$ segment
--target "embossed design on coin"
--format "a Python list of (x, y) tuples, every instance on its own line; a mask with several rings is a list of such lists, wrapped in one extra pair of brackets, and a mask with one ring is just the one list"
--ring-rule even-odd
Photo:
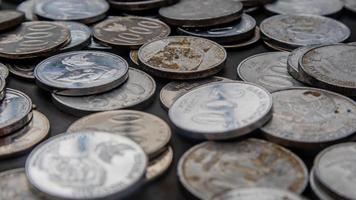
[(5, 30), (10, 29), (17, 26), (22, 23), (25, 19), (25, 17), (24, 13), (18, 11), (10, 10), (1, 10), (0, 13), (0, 31), (4, 31)]
[(6, 65), (5, 65), (1, 63), (0, 64), (0, 76), (4, 78), (5, 80), (7, 78), (9, 74), (9, 70)]
[(286, 190), (283, 190), (271, 188), (245, 188), (241, 189), (233, 189), (216, 196), (216, 197), (212, 198), (212, 200), (303, 200), (303, 198), (293, 193)]
[(71, 39), (70, 43), (62, 48), (61, 51), (66, 51), (79, 50), (87, 46), (91, 41), (91, 32), (92, 32), (90, 28), (83, 24), (75, 22), (57, 22), (65, 26), (70, 30), (71, 38)]
[(173, 151), (172, 147), (168, 147), (168, 149), (163, 153), (156, 158), (151, 161), (150, 162), (147, 168), (146, 175), (146, 180), (148, 181), (152, 181), (157, 178), (161, 175), (166, 172), (171, 165), (173, 161)]

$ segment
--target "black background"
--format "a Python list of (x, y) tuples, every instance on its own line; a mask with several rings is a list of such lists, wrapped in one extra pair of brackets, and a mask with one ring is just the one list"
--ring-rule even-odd
[[(141, 190), (134, 193), (127, 199), (144, 200), (173, 200), (194, 199), (180, 184), (177, 177), (176, 168), (178, 161), (182, 154), (196, 143), (180, 136), (173, 130), (172, 138), (170, 144), (174, 150), (174, 162), (168, 172), (157, 180), (144, 186)], [(29, 95), (39, 111), (46, 115), (51, 124), (50, 136), (65, 132), (69, 125), (78, 118), (62, 112), (55, 107), (50, 98), (50, 94), (40, 89), (32, 82), (20, 80), (10, 75), (7, 83), (7, 87), (17, 89), (24, 92)], [(273, 51), (260, 42), (248, 48), (231, 51), (228, 51), (228, 57), (226, 65), (223, 71), (217, 75), (233, 79), (237, 79), (236, 68), (241, 61), (246, 58), (253, 55), (264, 52)], [(153, 103), (145, 109), (143, 111), (157, 115), (170, 124), (167, 113), (160, 105), (159, 94), (160, 90), (169, 80), (159, 79), (155, 78), (157, 84), (157, 88)], [(356, 41), (356, 15), (344, 10), (336, 16), (331, 16), (344, 23), (353, 31), (349, 41)], [(0, 160), (0, 171), (23, 167), (28, 154), (3, 160)], [(249, 14), (257, 20), (259, 25), (262, 20), (271, 15), (262, 9), (260, 9), (255, 12)], [(2, 9), (14, 8), (21, 1), (7, 0), (3, 0)], [(314, 157), (301, 152), (296, 152), (306, 163), (310, 168)], [(303, 195), (311, 199), (316, 199), (308, 187)], [(128, 54), (118, 53), (123, 57), (129, 61)], [(252, 136), (259, 137), (259, 132), (255, 132)], [(113, 15), (119, 13), (112, 11)]]

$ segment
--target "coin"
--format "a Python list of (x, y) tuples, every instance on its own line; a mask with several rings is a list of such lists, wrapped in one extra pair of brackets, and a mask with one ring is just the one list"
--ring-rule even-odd
[(64, 52), (65, 51), (70, 51), (83, 49), (84, 47), (88, 46), (91, 41), (91, 29), (85, 25), (77, 22), (67, 22), (63, 21), (65, 22), (57, 22), (67, 27), (70, 31), (71, 36), (71, 40), (69, 44), (63, 47), (60, 51)]
[(0, 103), (2, 103), (3, 99), (4, 101), (6, 91), (4, 90), (6, 90), (5, 85), (6, 87), (6, 82), (4, 77), (0, 76)]
[(147, 168), (146, 173), (146, 180), (148, 181), (152, 181), (154, 180), (166, 172), (171, 165), (173, 161), (173, 151), (172, 147), (168, 147), (168, 149), (158, 157), (151, 161), (150, 162)]
[(312, 169), (310, 173), (309, 183), (311, 188), (313, 192), (319, 199), (324, 200), (336, 200), (330, 196), (320, 185), (316, 179), (314, 172), (314, 169)]
[(243, 80), (249, 82), (257, 84), (265, 88), (270, 92), (281, 89), (290, 87), (299, 86), (303, 86), (303, 84), (297, 81), (292, 77), (288, 74), (287, 67), (287, 58), (290, 53), (284, 52), (269, 52), (255, 55), (247, 58), (241, 62), (237, 68), (237, 72), (239, 77)]
[(96, 94), (108, 91), (122, 84), (127, 80), (128, 74), (128, 63), (121, 57), (110, 53), (95, 51), (75, 51), (73, 52), (63, 53), (51, 57), (39, 63), (35, 69), (34, 74), (36, 78), (36, 83), (43, 89), (50, 91), (59, 95), (74, 96), (78, 96)]
[(187, 36), (171, 36), (166, 38), (147, 43), (140, 48), (138, 54), (140, 66), (145, 70), (154, 75), (163, 78), (178, 79), (182, 80), (187, 79), (194, 79), (207, 77), (217, 73), (224, 67), (226, 60), (227, 54), (224, 48), (215, 42), (202, 38)]
[(92, 38), (91, 37), (91, 42), (88, 46), (87, 49), (91, 50), (95, 50), (106, 51), (112, 50), (113, 49), (109, 46), (105, 45), (95, 42), (96, 41)]
[(87, 24), (93, 23), (101, 20), (105, 18), (106, 14), (109, 9), (109, 4), (104, 0), (88, 0), (84, 1), (80, 0), (62, 0), (60, 1), (44, 0), (35, 3), (34, 11), (36, 15), (40, 18), (48, 20), (63, 21), (75, 21)]
[(152, 158), (160, 154), (164, 149), (170, 140), (171, 136), (171, 132), (170, 128), (165, 121), (151, 114), (138, 111), (130, 110), (120, 110), (116, 111), (110, 111), (93, 114), (80, 119), (76, 121), (68, 128), (67, 132), (74, 132), (79, 131), (84, 129), (88, 129), (108, 132), (120, 135), (125, 136), (131, 139), (141, 146), (147, 155)]
[(6, 65), (8, 68), (11, 74), (15, 75), (15, 76), (26, 80), (33, 81), (35, 80), (34, 71), (35, 68), (38, 63), (39, 62), (34, 62), (30, 61), (32, 62), (20, 63), (6, 63)]
[(178, 31), (183, 34), (206, 38), (214, 41), (218, 43), (222, 44), (240, 41), (250, 38), (254, 35), (255, 32), (256, 22), (254, 18), (246, 14), (242, 14), (241, 19), (232, 23), (225, 25), (220, 26), (211, 28), (178, 28)]
[(62, 134), (52, 137), (35, 148), (28, 157), (26, 163), (26, 174), (29, 182), (34, 188), (50, 198), (63, 199), (98, 199), (121, 198), (136, 189), (140, 185), (143, 180), (147, 164), (147, 158), (141, 147), (131, 140), (125, 137), (104, 132), (87, 130), (73, 134)]
[(188, 92), (177, 99), (169, 110), (169, 117), (172, 123), (180, 130), (179, 133), (187, 137), (196, 139), (222, 140), (235, 138), (249, 133), (264, 125), (272, 116), (272, 98), (269, 92), (263, 88), (251, 83), (237, 82), (223, 82), (211, 83), (197, 88)]
[(180, 159), (178, 165), (178, 176), (180, 181), (187, 190), (200, 199), (210, 199), (215, 196), (232, 189), (258, 187), (282, 189), (297, 193), (301, 193), (306, 188), (308, 177), (308, 173), (305, 164), (294, 154), (288, 150), (272, 143), (256, 139), (248, 139), (238, 142), (219, 143), (215, 142), (204, 142), (193, 147), (185, 153)]
[(94, 26), (93, 37), (100, 42), (113, 47), (120, 48), (128, 48), (137, 49), (144, 44), (150, 41), (166, 37), (170, 34), (171, 30), (169, 26), (159, 20), (145, 17), (129, 16), (124, 17), (114, 17), (106, 20)]
[(30, 98), (25, 94), (19, 91), (13, 89), (7, 88), (5, 97), (0, 105), (0, 136), (4, 136), (14, 132), (20, 129), (26, 125), (32, 118), (32, 102)]
[(300, 73), (299, 72), (299, 59), (307, 52), (311, 49), (315, 47), (316, 46), (308, 46), (304, 47), (301, 47), (296, 49), (289, 54), (287, 61), (287, 69), (289, 74), (295, 79), (303, 83), (308, 84), (308, 80)]
[(145, 106), (151, 102), (156, 88), (156, 84), (153, 78), (147, 74), (139, 70), (130, 67), (129, 73), (129, 77), (127, 81), (121, 86), (106, 93), (95, 95), (79, 97), (73, 97), (63, 96), (52, 94), (52, 99), (56, 105), (61, 109), (74, 115), (79, 116), (94, 112), (107, 111), (112, 110), (132, 108), (141, 108)]
[(7, 78), (9, 74), (9, 69), (6, 67), (7, 66), (1, 63), (0, 64), (0, 76), (4, 78), (5, 80)]
[(169, 24), (177, 26), (194, 27), (204, 27), (218, 25), (231, 22), (240, 18), (243, 10), (243, 6), (241, 2), (234, 0), (227, 0), (223, 1), (215, 0), (180, 0), (179, 2), (173, 5), (166, 7), (160, 8), (159, 13), (162, 19)]
[(155, 9), (165, 6), (167, 6), (175, 3), (179, 1), (177, 0), (137, 0), (133, 1), (121, 0), (109, 0), (110, 5), (115, 9), (127, 11), (143, 11)]
[(256, 25), (254, 36), (249, 39), (244, 40), (236, 43), (224, 44), (222, 44), (223, 47), (227, 49), (234, 49), (246, 47), (252, 45), (256, 43), (260, 40), (261, 35), (260, 34), (260, 30)]
[(0, 34), (0, 57), (11, 59), (21, 59), (38, 57), (47, 55), (57, 50), (66, 44), (70, 39), (70, 33), (68, 29), (63, 26), (53, 22), (38, 21), (36, 22), (26, 22), (22, 23), (19, 27), (10, 31)]
[(139, 65), (138, 58), (138, 50), (131, 50), (129, 55), (130, 59), (134, 64)]
[(350, 45), (356, 45), (356, 42), (352, 42), (350, 43), (348, 44)]
[(274, 50), (279, 51), (283, 51), (290, 52), (294, 50), (292, 49), (291, 49), (279, 46), (275, 44), (273, 44), (264, 40), (263, 43), (268, 47)]
[(214, 76), (215, 77), (211, 77), (194, 81), (187, 81), (181, 82), (183, 81), (177, 82), (171, 82), (167, 84), (161, 89), (160, 94), (160, 99), (161, 103), (165, 109), (169, 109), (178, 98), (184, 94), (200, 86), (210, 83), (214, 82), (233, 81), (231, 80), (226, 78)]
[(350, 30), (347, 26), (340, 22), (333, 19), (321, 16), (313, 15), (277, 15), (266, 19), (262, 22), (260, 26), (262, 34), (265, 40), (272, 44), (288, 49), (292, 49), (303, 46), (319, 44), (325, 44), (342, 42), (350, 37)]
[(343, 0), (344, 4), (345, 4), (345, 8), (348, 10), (352, 11), (352, 12), (356, 13), (356, 1), (354, 0)]
[(24, 1), (18, 5), (16, 9), (26, 14), (25, 15), (26, 20), (30, 21), (34, 21), (38, 19), (37, 18), (33, 12), (35, 1), (36, 0), (26, 0)]
[(267, 10), (274, 13), (281, 14), (305, 14), (326, 15), (331, 15), (341, 11), (344, 5), (342, 1), (340, 0), (278, 0), (264, 6), (266, 10)]
[(25, 20), (25, 16), (23, 12), (12, 10), (1, 10), (0, 13), (0, 31), (2, 31), (13, 28), (19, 25)]
[(238, 188), (240, 189), (233, 189), (216, 196), (211, 199), (214, 200), (254, 200), (252, 199), (259, 200), (303, 200), (303, 198), (293, 193), (286, 190), (275, 189), (271, 188), (242, 188), (244, 189)]
[(260, 9), (261, 8), (257, 6), (255, 7), (244, 7), (243, 10), (244, 13), (251, 13), (256, 11)]
[(299, 70), (306, 79), (314, 86), (342, 93), (346, 95), (355, 96), (356, 94), (356, 63), (354, 58), (356, 51), (356, 46), (352, 45), (342, 44), (336, 44), (334, 45), (328, 45), (316, 47), (312, 49), (305, 53), (299, 61)]

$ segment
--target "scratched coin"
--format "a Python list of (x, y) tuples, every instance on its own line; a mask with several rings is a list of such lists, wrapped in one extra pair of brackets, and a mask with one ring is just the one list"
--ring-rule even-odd
[(34, 74), (36, 78), (36, 83), (43, 89), (50, 91), (59, 95), (74, 96), (78, 96), (96, 94), (108, 91), (122, 84), (127, 80), (128, 74), (128, 63), (121, 57), (110, 53), (95, 51), (75, 51), (73, 52), (63, 53), (51, 57), (39, 63), (35, 69)]
[(26, 20), (30, 21), (34, 21), (38, 19), (37, 18), (34, 13), (33, 11), (35, 3), (35, 0), (26, 0), (24, 1), (19, 4), (18, 5), (16, 9), (26, 14), (25, 15)]
[(238, 75), (241, 79), (245, 81), (254, 83), (259, 85), (265, 88), (270, 92), (281, 89), (296, 86), (303, 86), (303, 84), (297, 81), (292, 77), (288, 74), (287, 67), (287, 58), (290, 53), (284, 52), (269, 52), (255, 55), (247, 58), (241, 62), (237, 68)]
[(148, 181), (152, 181), (154, 180), (165, 173), (171, 165), (173, 161), (173, 151), (172, 147), (168, 147), (168, 149), (156, 158), (149, 162), (149, 164), (146, 171), (146, 180)]
[(131, 50), (129, 55), (130, 59), (134, 64), (139, 65), (138, 58), (138, 50)]
[(343, 0), (344, 4), (345, 4), (345, 8), (355, 13), (356, 13), (356, 1), (354, 0)]
[(265, 40), (272, 44), (288, 49), (294, 49), (298, 47), (310, 45), (322, 44), (337, 43), (342, 42), (349, 38), (350, 34), (350, 30), (347, 26), (340, 22), (333, 19), (321, 16), (313, 15), (277, 15), (266, 19), (262, 22), (260, 26), (261, 32)]
[(222, 140), (235, 138), (249, 133), (265, 124), (272, 116), (272, 98), (269, 92), (263, 88), (251, 83), (237, 82), (222, 82), (212, 83), (199, 87), (188, 92), (177, 99), (173, 104), (169, 110), (169, 117), (173, 124), (180, 130), (179, 133), (187, 137), (195, 139), (199, 139)]
[(265, 126), (261, 128), (262, 132), (266, 135), (268, 139), (286, 146), (305, 149), (317, 149), (327, 145), (345, 140), (353, 136), (356, 132), (356, 104), (353, 100), (338, 94), (329, 91), (311, 88), (290, 88), (272, 93), (273, 101), (273, 115), (272, 120), (268, 122)]
[(139, 70), (130, 67), (129, 73), (129, 77), (127, 81), (121, 86), (110, 91), (102, 94), (88, 96), (78, 97), (73, 97), (63, 96), (52, 94), (52, 98), (56, 106), (57, 106), (61, 109), (74, 115), (79, 116), (95, 112), (114, 110), (132, 108), (140, 108), (144, 107), (151, 102), (156, 89), (156, 84), (153, 78), (147, 74)]
[(299, 59), (307, 52), (311, 49), (315, 47), (316, 46), (307, 46), (305, 47), (300, 47), (291, 52), (288, 57), (287, 62), (287, 69), (289, 74), (295, 79), (303, 83), (308, 84), (309, 84), (307, 79), (300, 73), (299, 72)]
[(104, 0), (88, 0), (84, 1), (80, 0), (64, 0), (58, 1), (46, 0), (42, 0), (36, 3), (34, 9), (34, 13), (40, 18), (48, 20), (63, 21), (77, 21), (82, 23), (87, 24), (93, 23), (101, 20), (105, 18), (106, 14), (109, 9), (109, 4)]
[(210, 199), (217, 195), (232, 189), (258, 187), (283, 189), (296, 193), (300, 193), (306, 188), (308, 177), (308, 173), (305, 165), (300, 158), (288, 150), (278, 145), (261, 140), (255, 139), (248, 139), (238, 142), (226, 142), (222, 143), (214, 142), (204, 142), (193, 147), (184, 154), (180, 159), (178, 165), (178, 176), (180, 181), (189, 192), (200, 199)]
[(254, 35), (250, 38), (240, 41), (232, 43), (221, 44), (226, 49), (236, 49), (246, 47), (252, 45), (256, 43), (260, 40), (261, 35), (260, 33), (260, 29), (257, 27), (256, 26), (254, 33)]
[(336, 200), (327, 193), (329, 192), (324, 190), (320, 184), (315, 176), (314, 169), (312, 169), (310, 173), (309, 183), (310, 187), (315, 195), (320, 199), (323, 200)]
[(38, 63), (38, 61), (34, 61), (30, 60), (32, 61), (26, 61), (26, 63), (22, 62), (21, 63), (15, 62), (11, 62), (6, 63), (6, 65), (8, 68), (11, 74), (17, 77), (25, 80), (34, 81), (35, 79), (34, 72), (35, 68)]
[(69, 29), (59, 24), (53, 22), (38, 21), (34, 22), (26, 22), (22, 23), (19, 27), (10, 31), (0, 34), (0, 57), (11, 59), (20, 59), (31, 58), (48, 55), (59, 49), (63, 46), (70, 41), (70, 33)]
[(125, 136), (131, 139), (141, 146), (147, 155), (152, 158), (160, 154), (164, 149), (167, 145), (170, 140), (171, 136), (171, 132), (170, 128), (165, 121), (151, 114), (138, 111), (130, 110), (119, 110), (117, 111), (110, 111), (93, 114), (80, 119), (76, 121), (68, 128), (67, 132), (74, 132), (79, 131), (84, 129), (88, 129), (108, 132), (120, 135)]
[(273, 188), (260, 188), (256, 187), (258, 188), (243, 188), (233, 189), (218, 195), (212, 198), (212, 200), (303, 200), (303, 198), (294, 193), (290, 192), (291, 191), (277, 189)]
[(66, 27), (70, 30), (71, 40), (69, 44), (65, 46), (60, 50), (61, 52), (68, 51), (78, 50), (82, 49), (87, 46), (88, 46), (91, 41), (91, 29), (87, 26), (83, 24), (76, 22), (58, 22)]
[(25, 16), (23, 12), (12, 10), (1, 10), (0, 13), (0, 31), (2, 31), (13, 28), (19, 25), (25, 20)]
[(240, 18), (243, 10), (243, 6), (240, 1), (232, 0), (218, 1), (220, 0), (180, 0), (179, 2), (173, 5), (166, 7), (160, 8), (159, 13), (162, 19), (169, 24), (177, 26), (192, 27), (204, 27), (218, 25), (226, 23), (232, 22)]
[(100, 42), (113, 47), (120, 48), (124, 47), (127, 48), (137, 49), (144, 44), (150, 41), (166, 37), (170, 34), (171, 30), (169, 26), (159, 20), (145, 17), (131, 16), (124, 17), (114, 17), (106, 20), (94, 26), (93, 37)]
[(4, 78), (5, 80), (7, 78), (9, 74), (9, 70), (7, 66), (1, 63), (0, 64), (0, 76)]
[(162, 104), (165, 109), (169, 109), (178, 98), (184, 94), (198, 87), (206, 84), (215, 82), (232, 81), (232, 80), (226, 78), (214, 76), (215, 77), (211, 77), (199, 80), (191, 81), (170, 82), (163, 87), (160, 92), (160, 100)]
[(273, 1), (272, 3), (265, 5), (265, 9), (271, 12), (279, 14), (304, 14), (327, 15), (331, 15), (341, 11), (344, 5), (342, 1), (340, 0), (280, 0), (276, 1)]
[(138, 55), (140, 66), (146, 71), (158, 77), (174, 79), (191, 79), (204, 78), (218, 73), (225, 65), (227, 54), (226, 50), (220, 45), (207, 39), (189, 36), (171, 36), (166, 38), (147, 43), (139, 49)]
[(143, 11), (155, 9), (165, 6), (167, 6), (175, 3), (179, 1), (177, 0), (128, 0), (130, 1), (124, 0), (109, 0), (110, 5), (115, 9), (126, 11)]
[(26, 173), (29, 183), (38, 191), (52, 199), (114, 199), (121, 198), (136, 189), (141, 185), (144, 177), (147, 164), (147, 159), (145, 154), (141, 147), (131, 140), (125, 137), (104, 132), (87, 130), (73, 134), (62, 134), (52, 137), (35, 148), (28, 157), (26, 163)]

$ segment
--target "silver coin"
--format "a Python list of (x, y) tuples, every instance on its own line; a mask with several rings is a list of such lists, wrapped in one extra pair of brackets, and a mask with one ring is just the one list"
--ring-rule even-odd
[(138, 50), (131, 50), (129, 55), (130, 59), (134, 64), (139, 65), (138, 58)]
[(292, 49), (303, 46), (321, 44), (325, 44), (342, 42), (349, 38), (350, 34), (350, 30), (347, 26), (340, 22), (333, 19), (321, 16), (313, 15), (278, 15), (266, 19), (262, 22), (260, 26), (261, 32), (264, 37), (264, 39), (269, 41), (269, 42), (288, 49)]
[(15, 76), (26, 80), (33, 81), (35, 80), (34, 72), (35, 68), (38, 63), (27, 62), (25, 63), (22, 62), (21, 64), (17, 63), (6, 63), (6, 65), (8, 68), (11, 74), (15, 75)]
[(180, 181), (187, 190), (200, 199), (210, 199), (217, 195), (230, 190), (240, 188), (262, 187), (267, 188), (276, 188), (286, 190), (297, 193), (301, 193), (306, 188), (308, 177), (308, 173), (305, 164), (296, 155), (280, 146), (262, 140), (252, 139), (248, 139), (240, 142), (219, 143), (213, 142), (206, 142), (196, 145), (185, 153), (180, 159), (178, 165), (178, 176)]
[(245, 40), (234, 43), (224, 44), (221, 45), (226, 49), (236, 49), (246, 47), (254, 44), (258, 42), (260, 39), (261, 38), (260, 29), (256, 26), (253, 37), (250, 38)]
[(326, 15), (331, 15), (341, 11), (344, 5), (342, 1), (340, 0), (278, 0), (264, 6), (266, 10), (267, 10), (274, 13), (281, 14), (305, 14)]
[(129, 73), (129, 77), (127, 81), (121, 86), (117, 88), (106, 93), (101, 94), (82, 97), (69, 97), (52, 94), (52, 98), (55, 104), (62, 109), (74, 115), (83, 115), (94, 112), (106, 111), (113, 110), (129, 108), (140, 108), (145, 106), (150, 103), (155, 92), (156, 88), (156, 84), (153, 78), (147, 74), (139, 70), (130, 67)]
[(354, 0), (343, 0), (344, 4), (345, 4), (345, 8), (355, 13), (356, 13), (356, 1)]
[(151, 114), (138, 111), (130, 110), (121, 110), (117, 111), (110, 111), (93, 114), (82, 118), (76, 121), (68, 128), (67, 132), (76, 132), (84, 129), (88, 129), (108, 132), (120, 135), (125, 136), (131, 139), (141, 146), (147, 155), (152, 158), (160, 154), (164, 149), (167, 145), (170, 140), (171, 136), (171, 132), (170, 128), (165, 121)]
[(272, 120), (265, 125), (261, 129), (269, 139), (280, 144), (292, 147), (306, 149), (319, 149), (324, 146), (344, 140), (353, 136), (356, 132), (356, 103), (352, 100), (341, 95), (329, 91), (311, 88), (292, 88), (272, 93), (273, 101), (273, 115)]
[(5, 65), (1, 63), (0, 64), (0, 76), (4, 78), (5, 80), (7, 78), (9, 74), (9, 70), (6, 65)]
[(118, 198), (124, 196), (133, 191), (140, 185), (143, 180), (147, 164), (147, 158), (141, 147), (131, 140), (125, 137), (104, 132), (89, 130), (72, 134), (62, 134), (55, 136), (44, 142), (34, 149), (26, 160), (26, 174), (31, 186), (45, 195), (51, 198), (64, 199), (95, 199)]
[(20, 129), (26, 125), (32, 118), (32, 102), (30, 98), (25, 94), (19, 91), (13, 89), (7, 88), (5, 97), (0, 105), (0, 136), (8, 135)]
[(64, 21), (76, 21), (87, 24), (93, 23), (101, 20), (106, 17), (106, 13), (109, 9), (109, 4), (104, 0), (88, 0), (84, 1), (80, 0), (62, 0), (60, 1), (44, 0), (35, 3), (34, 11), (37, 16), (41, 18), (49, 20)]
[(35, 1), (39, 1), (37, 0), (26, 0), (24, 1), (18, 5), (16, 9), (23, 12), (24, 14), (25, 12), (25, 18), (29, 21), (33, 21), (37, 20), (37, 18), (34, 13), (33, 11), (34, 9)]
[(289, 48), (278, 46), (278, 44), (274, 44), (270, 42), (272, 41), (268, 41), (264, 40), (263, 43), (268, 47), (274, 50), (279, 51), (283, 51), (290, 52), (294, 50)]
[(315, 195), (321, 200), (337, 200), (332, 197), (321, 187), (316, 179), (314, 171), (314, 169), (312, 169), (310, 173), (309, 183), (312, 190)]
[(214, 76), (214, 77), (207, 78), (194, 81), (187, 81), (181, 82), (183, 81), (177, 82), (171, 82), (167, 84), (161, 89), (160, 94), (160, 99), (161, 103), (165, 109), (169, 109), (178, 98), (184, 94), (198, 87), (209, 83), (216, 82), (229, 81), (233, 81), (231, 80), (226, 78)]
[(254, 83), (259, 85), (265, 88), (270, 92), (286, 88), (298, 86), (303, 86), (303, 84), (297, 81), (292, 77), (288, 74), (287, 65), (288, 52), (269, 52), (255, 55), (247, 58), (241, 62), (237, 68), (238, 75), (241, 79), (245, 81)]
[(301, 47), (296, 49), (289, 54), (287, 61), (287, 69), (289, 74), (295, 79), (305, 84), (308, 84), (308, 80), (300, 73), (299, 72), (299, 59), (307, 52), (311, 49), (315, 47), (316, 46), (308, 46), (304, 47)]
[(146, 171), (146, 180), (148, 181), (152, 181), (154, 180), (166, 172), (171, 165), (173, 161), (173, 151), (172, 147), (168, 147), (168, 149), (159, 156), (151, 161), (150, 161)]
[(290, 192), (286, 190), (283, 190), (271, 188), (242, 188), (244, 189), (238, 188), (240, 189), (233, 189), (216, 196), (211, 199), (214, 200), (303, 200), (303, 198), (294, 193)]
[(74, 96), (78, 96), (96, 94), (108, 91), (120, 85), (126, 81), (128, 76), (128, 63), (121, 57), (110, 53), (95, 51), (77, 51), (73, 52), (63, 53), (51, 57), (39, 63), (35, 69), (34, 74), (35, 75), (37, 84), (42, 88), (57, 94), (59, 95)]
[(237, 82), (225, 82), (211, 83), (197, 88), (186, 93), (176, 100), (169, 110), (169, 117), (173, 124), (180, 130), (179, 133), (187, 137), (195, 139), (202, 139), (219, 140), (235, 138), (249, 133), (265, 124), (272, 116), (272, 98), (269, 92), (263, 88), (251, 83)]
[(70, 31), (71, 36), (71, 40), (69, 44), (65, 46), (60, 50), (61, 52), (68, 51), (78, 50), (82, 49), (87, 46), (88, 46), (91, 41), (91, 29), (87, 26), (83, 24), (76, 22), (67, 22), (63, 21), (65, 22), (57, 22), (67, 27)]

